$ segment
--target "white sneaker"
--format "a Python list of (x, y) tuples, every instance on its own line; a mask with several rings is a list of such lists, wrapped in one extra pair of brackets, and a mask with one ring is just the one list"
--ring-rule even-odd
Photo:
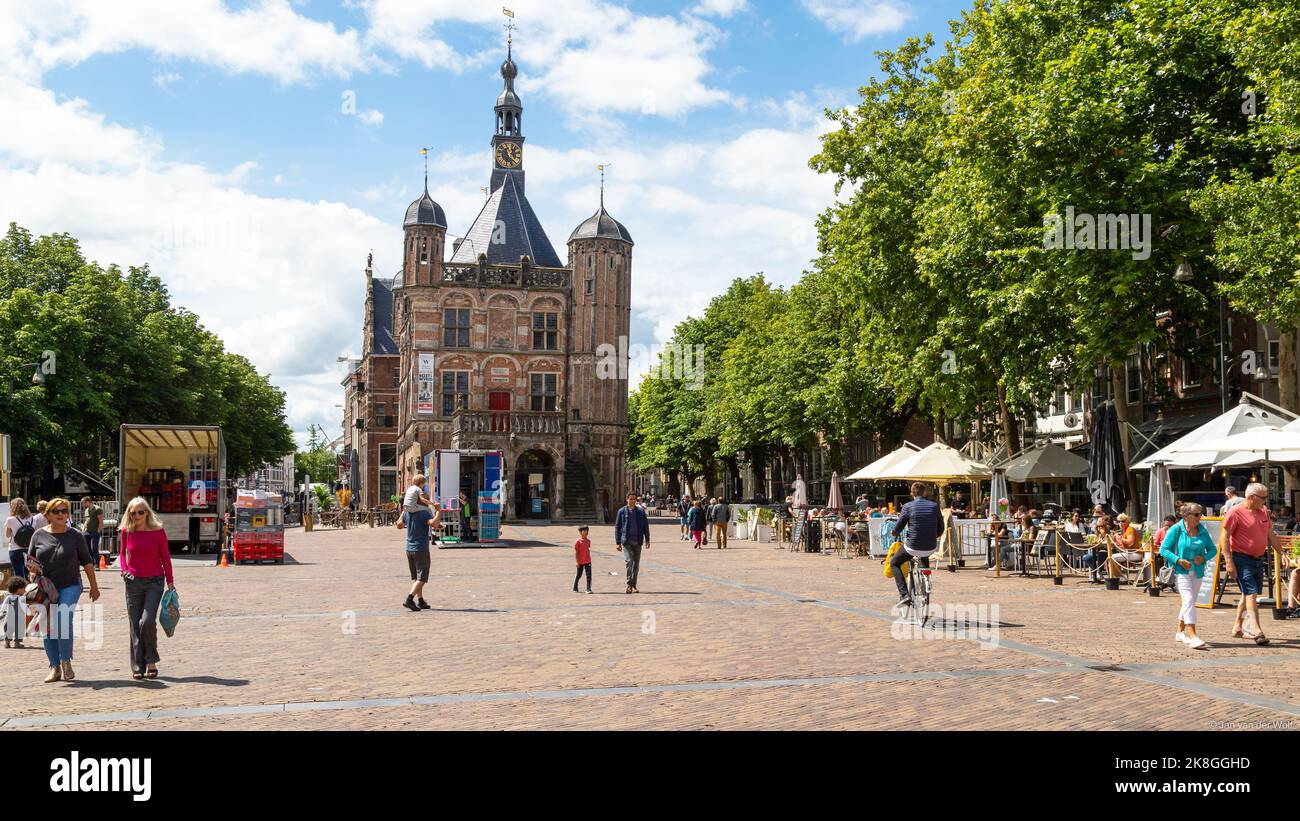
[(1184, 633), (1180, 631), (1175, 633), (1175, 638), (1177, 642), (1186, 643), (1187, 639)]
[(1189, 639), (1185, 642), (1190, 649), (1201, 649), (1207, 646), (1206, 642), (1199, 637)]

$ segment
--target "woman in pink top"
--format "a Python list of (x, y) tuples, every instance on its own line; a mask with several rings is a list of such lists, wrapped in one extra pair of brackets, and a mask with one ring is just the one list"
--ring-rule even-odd
[(122, 528), (120, 566), (125, 585), (130, 634), (131, 667), (134, 680), (158, 678), (157, 619), (164, 587), (175, 589), (173, 570), (166, 534), (155, 513), (143, 498), (137, 497), (128, 502)]

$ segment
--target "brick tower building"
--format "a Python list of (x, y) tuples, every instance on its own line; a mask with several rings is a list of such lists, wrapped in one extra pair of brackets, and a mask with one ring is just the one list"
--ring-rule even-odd
[(426, 191), (407, 208), (404, 224), (403, 266), (392, 287), (393, 328), (398, 355), (397, 448), (401, 485), (422, 467), (424, 455), (437, 448), (463, 451), (462, 485), (471, 490), (474, 453), (501, 449), (505, 457), (506, 519), (535, 518), (594, 520), (611, 517), (624, 495), (627, 428), (627, 336), (630, 318), (631, 235), (604, 208), (603, 184), (599, 209), (569, 237), (567, 265), (557, 254), (525, 194), (523, 105), (513, 86), (517, 70), (509, 51), (500, 71), (505, 86), (496, 101), (490, 195), (463, 238), (453, 241), (448, 255), (446, 214)]

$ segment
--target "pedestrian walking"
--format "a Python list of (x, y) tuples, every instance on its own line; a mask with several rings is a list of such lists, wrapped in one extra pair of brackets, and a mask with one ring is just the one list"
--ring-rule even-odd
[(713, 513), (714, 533), (715, 540), (719, 549), (727, 549), (728, 527), (731, 516), (729, 506), (723, 498), (715, 504)]
[(91, 496), (84, 496), (81, 500), (81, 504), (83, 516), (82, 528), (89, 548), (93, 556), (97, 556), (99, 552), (99, 547), (103, 522), (103, 509), (96, 505)]
[(51, 522), (33, 535), (28, 558), (29, 571), (38, 572), (51, 582), (57, 592), (57, 602), (46, 606), (44, 647), (51, 668), (45, 682), (71, 681), (76, 677), (71, 664), (73, 656), (73, 614), (83, 589), (78, 568), (83, 569), (87, 577), (91, 602), (97, 601), (100, 596), (93, 561), (82, 532), (68, 526), (71, 509), (69, 500), (59, 497), (50, 501), (46, 509)]
[(441, 511), (431, 512), (427, 507), (402, 512), (406, 536), (405, 549), (412, 585), (402, 605), (413, 612), (432, 609), (421, 594), (429, 578), (431, 564), (430, 537), (432, 530), (440, 527)]
[(625, 507), (620, 508), (616, 516), (615, 529), (616, 550), (624, 553), (626, 564), (627, 588), (625, 592), (629, 594), (639, 592), (637, 586), (642, 549), (649, 545), (649, 525), (645, 512), (637, 508), (635, 494), (627, 494)]
[(686, 540), (690, 538), (689, 523), (690, 510), (695, 506), (689, 494), (683, 494), (678, 504), (678, 510), (680, 519), (681, 531), (681, 540)]
[(573, 589), (575, 593), (579, 592), (578, 584), (584, 572), (586, 576), (586, 594), (592, 594), (592, 564), (590, 552), (591, 544), (588, 537), (589, 527), (585, 525), (579, 527), (579, 538), (574, 542), (575, 555), (577, 566), (577, 573), (574, 580)]
[(1208, 645), (1196, 634), (1196, 602), (1209, 559), (1217, 554), (1217, 546), (1206, 528), (1200, 523), (1203, 510), (1199, 504), (1189, 503), (1182, 506), (1182, 521), (1171, 525), (1160, 544), (1160, 553), (1163, 559), (1173, 565), (1174, 583), (1180, 595), (1181, 602), (1175, 639), (1193, 649), (1203, 649)]
[[(1279, 550), (1279, 543), (1272, 527), (1271, 517), (1267, 508), (1268, 488), (1260, 483), (1252, 483), (1246, 488), (1244, 500), (1229, 511), (1223, 521), (1223, 531), (1227, 534), (1226, 569), (1228, 577), (1236, 579), (1242, 594), (1237, 610), (1232, 631), (1234, 637), (1251, 639), (1260, 647), (1269, 644), (1259, 619), (1257, 597), (1262, 591), (1264, 566), (1263, 557), (1269, 545)], [(1247, 612), (1254, 626), (1254, 632), (1244, 623)]]
[(121, 529), (121, 547), (119, 567), (124, 583), (130, 639), (130, 658), (133, 680), (156, 679), (158, 675), (158, 613), (165, 589), (175, 589), (173, 570), (166, 532), (156, 514), (144, 498), (136, 497), (127, 504), (124, 524)]
[(36, 513), (34, 517), (34, 526), (37, 531), (48, 526), (49, 522), (46, 516), (47, 509), (49, 502), (42, 500), (37, 501)]
[(698, 499), (690, 509), (687, 518), (687, 525), (694, 543), (694, 549), (701, 549), (707, 524), (706, 519), (706, 513), (703, 507), (703, 499)]
[(27, 552), (36, 529), (35, 518), (24, 499), (15, 496), (10, 503), (10, 515), (3, 523), (4, 546), (7, 550), (12, 574), (19, 577), (26, 576), (26, 562)]

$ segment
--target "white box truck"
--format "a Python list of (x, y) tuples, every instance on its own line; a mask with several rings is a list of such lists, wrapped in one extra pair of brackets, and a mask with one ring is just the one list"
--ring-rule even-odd
[(178, 426), (123, 424), (120, 429), (117, 497), (123, 514), (128, 502), (137, 496), (145, 498), (158, 514), (173, 549), (197, 553), (210, 548), (215, 552), (221, 538), (221, 524), (227, 505), (225, 482), (226, 454), (220, 426)]

